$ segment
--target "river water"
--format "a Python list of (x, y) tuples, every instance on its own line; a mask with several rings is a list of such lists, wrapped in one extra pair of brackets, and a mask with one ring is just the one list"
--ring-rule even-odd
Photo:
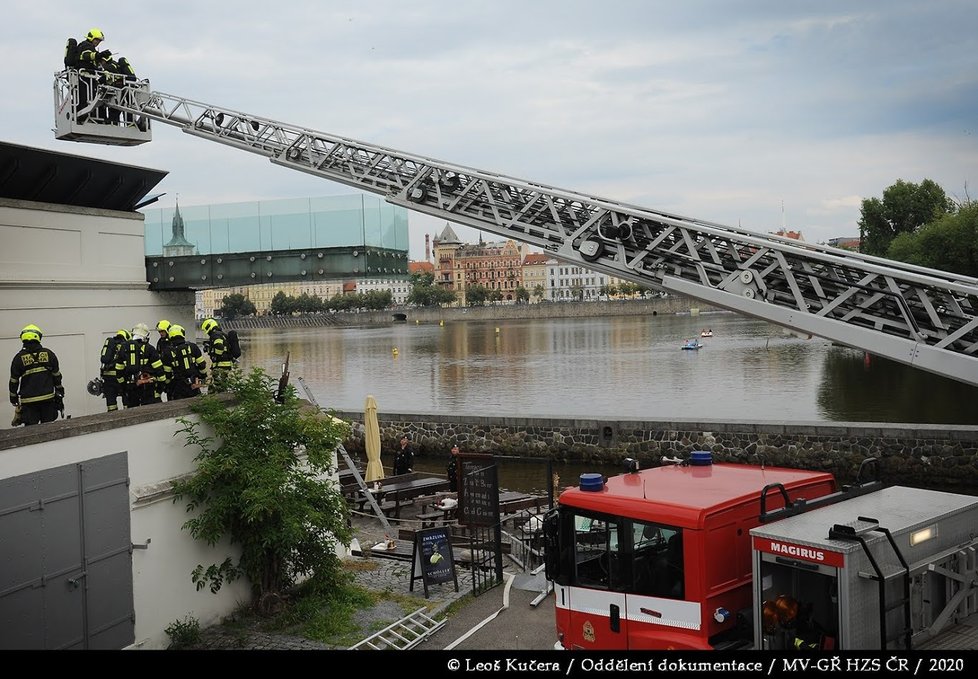
[[(398, 323), (381, 326), (241, 330), (244, 355), (241, 367), (261, 366), (277, 377), (288, 351), (292, 378), (302, 377), (323, 408), (362, 411), (367, 394), (375, 395), (380, 411), (463, 415), (665, 419), (682, 418), (729, 421), (860, 422), (978, 424), (978, 388), (814, 338), (800, 338), (765, 322), (725, 312), (694, 315), (444, 322), (428, 324)], [(703, 348), (693, 351), (680, 349), (685, 338), (698, 337), (707, 326), (714, 336), (700, 339)]]

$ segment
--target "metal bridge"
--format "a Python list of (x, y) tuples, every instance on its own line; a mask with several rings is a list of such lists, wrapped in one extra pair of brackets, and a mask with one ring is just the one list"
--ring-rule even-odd
[(105, 143), (142, 143), (151, 139), (150, 121), (174, 126), (189, 134), (267, 157), (271, 162), (383, 196), (388, 202), (537, 246), (563, 260), (656, 289), (686, 295), (704, 302), (882, 356), (978, 386), (978, 279), (741, 229), (574, 192), (362, 142), (152, 90), (146, 80), (116, 86), (98, 85), (94, 101), (134, 117), (137, 124), (123, 135), (115, 134), (120, 127), (91, 122), (91, 109), (77, 110), (77, 75), (67, 71), (55, 77), (56, 136), (60, 139)]

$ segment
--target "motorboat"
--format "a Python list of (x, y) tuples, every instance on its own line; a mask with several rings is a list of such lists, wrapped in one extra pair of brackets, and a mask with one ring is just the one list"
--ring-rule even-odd
[(697, 350), (703, 347), (704, 345), (694, 338), (695, 339), (689, 339), (684, 342), (681, 348), (684, 350)]
[(705, 329), (700, 332), (700, 337), (712, 337), (713, 333), (711, 329)]

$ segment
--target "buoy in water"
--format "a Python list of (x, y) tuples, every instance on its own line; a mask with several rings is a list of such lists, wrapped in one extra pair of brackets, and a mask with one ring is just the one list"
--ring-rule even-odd
[(496, 327), (495, 329), (495, 333), (498, 334), (500, 333), (500, 331), (499, 327)]
[(444, 322), (442, 319), (439, 324), (440, 326), (444, 326)]
[(399, 353), (397, 348), (395, 346), (392, 350), (392, 354), (395, 356), (399, 355), (397, 354)]

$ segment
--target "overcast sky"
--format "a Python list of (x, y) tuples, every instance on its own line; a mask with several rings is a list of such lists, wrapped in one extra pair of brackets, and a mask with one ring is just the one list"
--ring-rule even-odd
[[(180, 133), (177, 128), (155, 123), (152, 143), (127, 149), (54, 140), (52, 76), (61, 66), (65, 39), (99, 27), (108, 38), (102, 46), (128, 58), (155, 90), (296, 125), (566, 189), (761, 232), (787, 228), (801, 231), (808, 242), (858, 234), (859, 204), (897, 181), (935, 180), (952, 198), (978, 197), (978, 11), (973, 0), (792, 1), (788, 0), (577, 1), (357, 0), (114, 3), (99, 0), (76, 3), (13, 0), (5, 4), (6, 62), (1, 120), (3, 140), (169, 171), (158, 189), (168, 194), (155, 206), (190, 205), (351, 193), (351, 188), (273, 165), (262, 157)], [(411, 259), (423, 259), (425, 232), (437, 236), (446, 222), (411, 212)], [(462, 240), (477, 241), (478, 232), (456, 226)]]

